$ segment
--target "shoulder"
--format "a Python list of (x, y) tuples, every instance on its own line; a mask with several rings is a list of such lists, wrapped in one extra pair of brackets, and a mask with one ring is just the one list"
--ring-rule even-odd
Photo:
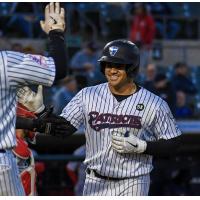
[(142, 87), (141, 87), (140, 91), (139, 91), (143, 97), (144, 98), (145, 98), (149, 105), (150, 106), (155, 109), (157, 109), (155, 110), (159, 109), (162, 104), (166, 103), (162, 98), (146, 89)]
[(106, 83), (101, 83), (103, 84), (99, 84), (94, 86), (87, 87), (83, 89), (82, 88), (83, 93), (86, 93), (84, 94), (89, 93), (100, 93), (98, 92), (105, 90), (103, 89), (107, 89), (108, 84)]
[(20, 52), (12, 51), (4, 51), (4, 52), (8, 57), (12, 57), (15, 58), (13, 57), (19, 58), (23, 58), (25, 54)]

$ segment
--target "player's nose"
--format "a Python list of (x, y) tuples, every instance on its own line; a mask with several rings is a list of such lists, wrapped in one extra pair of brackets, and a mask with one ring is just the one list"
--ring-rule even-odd
[(110, 68), (110, 73), (117, 73), (119, 71), (115, 68), (114, 67)]

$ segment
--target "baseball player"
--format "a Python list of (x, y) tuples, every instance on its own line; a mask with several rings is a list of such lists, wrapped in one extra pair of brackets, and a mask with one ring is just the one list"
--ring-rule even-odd
[(26, 54), (10, 51), (0, 51), (0, 123), (0, 192), (0, 196), (5, 195), (23, 195), (25, 194), (20, 180), (19, 173), (16, 161), (12, 152), (12, 148), (16, 146), (15, 124), (16, 116), (17, 89), (25, 85), (40, 84), (50, 86), (58, 80), (65, 77), (66, 73), (66, 49), (64, 41), (65, 19), (65, 14), (64, 9), (60, 7), (59, 3), (49, 3), (45, 9), (45, 20), (40, 22), (43, 31), (48, 34), (49, 37), (50, 57), (46, 57), (38, 55)]
[[(37, 194), (36, 189), (36, 176), (35, 163), (33, 155), (31, 150), (28, 146), (28, 143), (25, 141), (28, 141), (34, 144), (36, 143), (36, 137), (37, 133), (30, 131), (19, 129), (17, 129), (16, 132), (17, 145), (12, 149), (12, 151), (17, 161), (17, 163), (19, 170), (20, 175), (22, 184), (26, 195), (28, 196), (32, 196)], [(36, 118), (35, 114), (29, 111), (23, 106), (19, 103), (18, 102), (17, 109), (17, 117), (19, 116), (23, 117), (32, 118)]]
[[(86, 144), (86, 158), (84, 162), (87, 166), (86, 173), (86, 178), (83, 195), (129, 195), (133, 196), (138, 195), (148, 195), (150, 183), (150, 173), (153, 169), (152, 162), (152, 155), (163, 155), (177, 150), (179, 144), (181, 132), (178, 128), (169, 108), (167, 104), (164, 100), (140, 86), (134, 81), (139, 69), (139, 50), (135, 44), (129, 41), (121, 39), (112, 41), (104, 47), (101, 58), (99, 60), (101, 66), (101, 70), (107, 78), (108, 82), (95, 86), (84, 88), (73, 98), (63, 110), (60, 116), (50, 116), (44, 120), (37, 121), (41, 126), (37, 129), (48, 126), (50, 135), (69, 135), (76, 131), (82, 123), (85, 125)], [(28, 101), (24, 100), (27, 107), (31, 107)], [(25, 95), (23, 99), (27, 99)]]

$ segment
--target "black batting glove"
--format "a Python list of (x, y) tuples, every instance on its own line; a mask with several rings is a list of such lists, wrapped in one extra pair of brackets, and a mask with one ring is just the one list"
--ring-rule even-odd
[(36, 131), (43, 133), (44, 133), (47, 135), (49, 135), (61, 137), (69, 136), (75, 132), (76, 130), (66, 119), (60, 116), (50, 115), (52, 116), (42, 119), (38, 118), (37, 120), (36, 118), (34, 124), (35, 122)]

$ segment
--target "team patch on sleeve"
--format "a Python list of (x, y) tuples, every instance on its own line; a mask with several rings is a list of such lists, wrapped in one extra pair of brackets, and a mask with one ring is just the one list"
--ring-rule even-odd
[(39, 55), (34, 55), (28, 54), (29, 59), (34, 62), (45, 68), (49, 68), (49, 59), (43, 56)]

